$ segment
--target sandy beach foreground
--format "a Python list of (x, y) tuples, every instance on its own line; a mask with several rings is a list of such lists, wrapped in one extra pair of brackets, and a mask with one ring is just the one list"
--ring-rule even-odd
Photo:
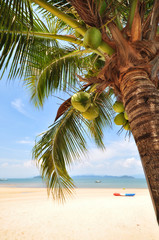
[[(74, 198), (69, 199), (64, 205), (56, 203), (50, 198), (47, 197), (46, 189), (34, 188), (6, 188), (2, 187), (0, 190), (0, 240), (82, 240), (135, 240), (158, 240), (159, 234), (159, 227), (158, 227), (150, 197), (147, 189), (77, 189)], [(113, 196), (113, 192), (136, 192), (136, 197), (117, 197)]]

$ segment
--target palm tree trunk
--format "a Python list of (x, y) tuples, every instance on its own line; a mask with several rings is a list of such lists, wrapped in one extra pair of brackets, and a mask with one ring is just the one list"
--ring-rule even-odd
[(122, 94), (124, 104), (129, 118), (131, 130), (138, 148), (141, 159), (147, 182), (156, 214), (158, 223), (159, 223), (159, 92), (151, 81), (147, 73), (142, 69), (133, 69), (122, 75), (121, 80), (120, 86)]

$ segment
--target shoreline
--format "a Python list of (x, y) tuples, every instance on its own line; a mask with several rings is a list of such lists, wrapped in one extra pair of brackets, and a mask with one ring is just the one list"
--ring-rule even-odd
[[(156, 219), (148, 189), (122, 189), (116, 188), (108, 189), (98, 188), (92, 189), (81, 188), (75, 189), (75, 194), (63, 204), (53, 201), (51, 195), (48, 197), (46, 188), (8, 188), (0, 187), (0, 227), (0, 240), (26, 240), (30, 239), (35, 240), (39, 239), (40, 240), (90, 240), (112, 240), (116, 239), (121, 240), (125, 239), (132, 240), (157, 240), (159, 235), (159, 228)], [(133, 192), (137, 194), (133, 197), (117, 197), (113, 196), (114, 192), (126, 193), (127, 192)]]

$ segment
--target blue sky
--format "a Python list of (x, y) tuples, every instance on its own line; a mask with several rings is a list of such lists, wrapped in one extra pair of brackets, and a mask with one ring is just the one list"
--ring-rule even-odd
[[(21, 82), (18, 80), (8, 82), (5, 74), (3, 78), (0, 82), (0, 108), (1, 112), (0, 117), (0, 173), (0, 178), (14, 178), (31, 177), (39, 175), (39, 171), (35, 165), (34, 160), (33, 162), (31, 152), (36, 136), (47, 129), (49, 125), (53, 123), (58, 108), (61, 101), (54, 97), (50, 97), (45, 103), (43, 109), (36, 109), (30, 101), (29, 91), (23, 87)], [(104, 175), (143, 175), (143, 172), (140, 160), (135, 143), (132, 136), (129, 141), (128, 136), (125, 140), (125, 132), (119, 136), (117, 134), (119, 127), (113, 125), (113, 129), (106, 129), (105, 132), (104, 142), (106, 147), (105, 152), (99, 149), (90, 141), (88, 144), (89, 151), (87, 156), (83, 156), (68, 170), (71, 175), (83, 175), (87, 174)]]

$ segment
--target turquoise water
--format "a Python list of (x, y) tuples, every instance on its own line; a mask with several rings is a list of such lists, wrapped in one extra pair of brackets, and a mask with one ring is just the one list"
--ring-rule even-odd
[[(97, 176), (99, 177), (94, 176), (90, 177), (92, 176), (86, 177), (75, 177), (73, 178), (75, 183), (77, 187), (82, 188), (147, 188), (147, 184), (145, 179), (134, 178), (120, 177), (107, 177)], [(98, 183), (96, 183), (96, 181), (101, 181)]]
[[(96, 176), (75, 176), (77, 177), (72, 177), (76, 186), (76, 187), (81, 188), (147, 188), (146, 180), (141, 178), (121, 177), (112, 177), (106, 176), (108, 177)], [(47, 186), (45, 184), (40, 177), (39, 178), (35, 178), (17, 179), (8, 179), (4, 181), (0, 181), (0, 187), (13, 187), (34, 188), (34, 187), (43, 188)]]

